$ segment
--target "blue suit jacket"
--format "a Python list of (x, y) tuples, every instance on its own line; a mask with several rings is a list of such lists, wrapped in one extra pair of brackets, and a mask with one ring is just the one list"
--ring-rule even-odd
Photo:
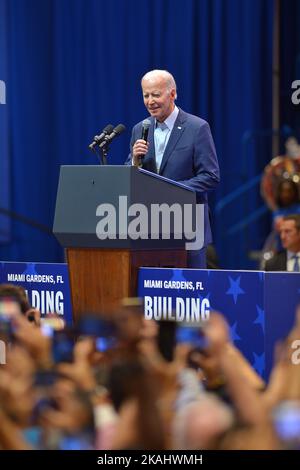
[[(180, 109), (163, 156), (159, 174), (169, 179), (183, 183), (194, 190), (197, 194), (197, 202), (205, 204), (205, 245), (212, 241), (207, 200), (207, 191), (214, 189), (217, 185), (220, 179), (219, 172), (219, 167), (214, 144), (208, 123), (203, 119), (187, 113)], [(155, 157), (154, 132), (155, 119), (149, 116), (151, 123), (148, 136), (149, 149), (143, 160), (143, 168), (152, 172), (157, 172)], [(130, 146), (132, 152), (132, 147), (136, 140), (141, 138), (142, 132), (142, 121), (133, 127)], [(131, 164), (132, 156), (131, 153), (125, 164)]]

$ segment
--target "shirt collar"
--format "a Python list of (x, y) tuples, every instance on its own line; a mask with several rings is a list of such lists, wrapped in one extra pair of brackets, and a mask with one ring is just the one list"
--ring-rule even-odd
[[(166, 118), (164, 122), (168, 128), (168, 129), (172, 131), (173, 128), (178, 115), (179, 111), (178, 107), (175, 105), (174, 109), (170, 115)], [(157, 120), (156, 122), (156, 127), (157, 125)]]
[(299, 259), (300, 255), (300, 252), (294, 253), (296, 252), (287, 251), (287, 259), (290, 260), (294, 258), (296, 256), (298, 256)]

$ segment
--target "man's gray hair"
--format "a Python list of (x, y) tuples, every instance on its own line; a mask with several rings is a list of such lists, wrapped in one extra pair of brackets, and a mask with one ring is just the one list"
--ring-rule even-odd
[(149, 80), (154, 79), (160, 77), (164, 79), (166, 83), (167, 88), (169, 92), (173, 89), (175, 89), (176, 93), (176, 97), (174, 98), (177, 98), (177, 88), (175, 80), (172, 74), (166, 70), (155, 69), (148, 72), (142, 77), (141, 82), (145, 79), (145, 80)]

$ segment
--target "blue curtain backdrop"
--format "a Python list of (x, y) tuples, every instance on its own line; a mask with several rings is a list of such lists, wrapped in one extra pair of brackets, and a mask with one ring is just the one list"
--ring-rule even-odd
[[(294, 80), (300, 80), (300, 2), (297, 0), (289, 0), (289, 2), (281, 2), (281, 9), (280, 27), (281, 35), (280, 62), (280, 107), (281, 127), (288, 126), (293, 134), (297, 137), (300, 143), (300, 105), (294, 105), (291, 100), (292, 91), (291, 85)], [(281, 146), (281, 150), (284, 151), (284, 139), (282, 139)]]
[(9, 174), (9, 153), (8, 144), (9, 140), (8, 125), (8, 107), (6, 103), (7, 89), (7, 29), (6, 20), (7, 16), (6, 9), (6, 3), (0, 1), (0, 176), (0, 244), (9, 242), (10, 236), (10, 219), (4, 216), (2, 211), (10, 208), (10, 190), (9, 185), (10, 181)]
[[(258, 130), (271, 128), (271, 81), (273, 0), (150, 0), (9, 0), (0, 0), (1, 8), (6, 7), (2, 21), (7, 29), (7, 107), (9, 112), (10, 176), (12, 209), (45, 225), (52, 226), (60, 164), (97, 164), (96, 157), (86, 149), (93, 136), (108, 123), (124, 123), (128, 130), (112, 144), (109, 159), (111, 164), (122, 163), (128, 154), (131, 126), (146, 116), (140, 89), (140, 78), (147, 71), (154, 68), (168, 69), (176, 77), (178, 88), (178, 105), (187, 111), (207, 119), (211, 126), (217, 149), (221, 170), (222, 182), (210, 201), (213, 215), (216, 202), (257, 175), (271, 158), (269, 141), (257, 139)], [(254, 192), (243, 197), (214, 218), (214, 234), (222, 266), (233, 268), (247, 268), (246, 250), (260, 248), (268, 229), (259, 221), (236, 235), (228, 236), (229, 228), (262, 204), (257, 186)], [(12, 238), (9, 244), (0, 246), (0, 260), (62, 261), (62, 251), (53, 237), (14, 221), (12, 225)], [(0, 172), (0, 185), (7, 184), (8, 174)]]

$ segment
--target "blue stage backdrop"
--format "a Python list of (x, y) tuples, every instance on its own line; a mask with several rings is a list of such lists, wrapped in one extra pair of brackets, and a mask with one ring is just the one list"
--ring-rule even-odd
[[(280, 7), (280, 37), (281, 41), (280, 54), (280, 126), (287, 126), (292, 129), (296, 137), (300, 140), (300, 105), (296, 105), (292, 103), (291, 96), (295, 90), (291, 90), (291, 85), (294, 80), (300, 80), (300, 2), (297, 0), (290, 0), (287, 2), (281, 2)], [(284, 152), (284, 140), (282, 139), (281, 151)]]
[[(273, 0), (125, 0), (25, 0), (0, 0), (1, 13), (6, 6), (1, 20), (7, 26), (8, 60), (8, 87), (7, 106), (10, 117), (8, 132), (12, 173), (11, 197), (13, 210), (48, 226), (52, 226), (60, 164), (95, 164), (97, 159), (86, 149), (92, 138), (108, 123), (117, 124), (122, 121), (128, 130), (113, 143), (108, 162), (115, 164), (123, 162), (128, 154), (131, 126), (146, 117), (140, 89), (140, 78), (148, 69), (161, 68), (170, 70), (178, 81), (178, 105), (187, 111), (198, 115), (209, 121), (215, 141), (220, 163), (222, 181), (218, 190), (211, 200), (212, 214), (215, 202), (259, 173), (271, 157), (269, 145), (257, 145), (257, 139), (252, 140), (245, 155), (243, 143), (244, 132), (271, 128), (272, 46)], [(54, 239), (14, 220), (11, 244), (0, 247), (0, 258), (10, 260), (62, 261), (62, 250)], [(223, 238), (230, 227), (262, 203), (258, 194), (246, 202), (241, 197), (229, 215), (214, 221), (215, 238), (223, 266), (233, 268), (242, 267), (241, 255), (243, 233), (236, 238)], [(269, 229), (262, 224), (254, 224), (247, 232), (253, 249), (259, 248)], [(0, 173), (0, 187), (6, 184), (7, 175)]]
[(3, 209), (10, 209), (10, 196), (9, 185), (10, 181), (9, 168), (9, 153), (8, 144), (9, 140), (8, 113), (9, 106), (7, 102), (7, 88), (8, 84), (7, 77), (7, 58), (8, 51), (7, 44), (7, 26), (6, 22), (7, 18), (6, 9), (6, 2), (0, 1), (0, 244), (9, 242), (10, 234), (10, 219), (2, 214)]

